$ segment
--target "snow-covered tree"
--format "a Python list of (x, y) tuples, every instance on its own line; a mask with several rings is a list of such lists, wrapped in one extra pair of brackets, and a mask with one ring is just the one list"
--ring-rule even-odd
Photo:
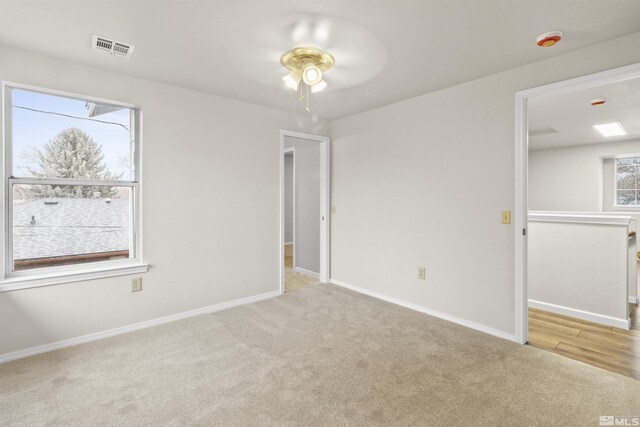
[[(77, 128), (69, 128), (62, 131), (45, 145), (42, 150), (34, 149), (28, 156), (35, 168), (29, 167), (29, 172), (34, 176), (39, 177), (96, 180), (116, 180), (122, 177), (109, 171), (107, 166), (104, 162), (104, 155), (101, 148), (88, 134)], [(42, 185), (31, 188), (34, 197), (73, 197), (78, 198), (109, 197), (114, 196), (117, 192), (117, 188), (98, 186), (72, 186)]]

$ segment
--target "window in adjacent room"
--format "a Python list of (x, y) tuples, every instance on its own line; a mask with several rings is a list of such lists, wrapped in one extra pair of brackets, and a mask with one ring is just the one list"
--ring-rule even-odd
[(615, 159), (615, 168), (616, 172), (615, 187), (615, 202), (616, 206), (636, 206), (640, 205), (640, 157), (628, 157), (626, 158), (619, 158)]
[(76, 276), (83, 273), (110, 272), (129, 273), (128, 268), (141, 266), (140, 241), (139, 176), (140, 152), (138, 120), (140, 111), (130, 105), (99, 101), (91, 98), (7, 85), (5, 89), (5, 176), (4, 247), (6, 263), (4, 274), (5, 282), (13, 280), (27, 281), (31, 278)]

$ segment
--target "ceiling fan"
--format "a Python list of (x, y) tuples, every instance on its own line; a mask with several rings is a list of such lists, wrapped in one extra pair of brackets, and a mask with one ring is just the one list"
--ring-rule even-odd
[(307, 100), (305, 110), (310, 113), (309, 103), (310, 93), (320, 92), (328, 86), (327, 82), (323, 79), (323, 74), (330, 70), (335, 65), (335, 60), (331, 54), (319, 48), (311, 47), (297, 47), (290, 50), (282, 55), (280, 61), (283, 66), (289, 70), (289, 73), (283, 77), (286, 86), (296, 91), (300, 88), (299, 101)]
[(313, 15), (281, 15), (262, 20), (243, 35), (246, 48), (241, 49), (242, 55), (237, 56), (238, 62), (233, 61), (244, 70), (247, 77), (262, 84), (283, 89), (296, 91), (298, 100), (303, 101), (305, 110), (310, 112), (310, 95), (329, 90), (339, 90), (359, 85), (373, 78), (383, 70), (387, 60), (386, 47), (376, 34), (355, 23), (337, 18)]

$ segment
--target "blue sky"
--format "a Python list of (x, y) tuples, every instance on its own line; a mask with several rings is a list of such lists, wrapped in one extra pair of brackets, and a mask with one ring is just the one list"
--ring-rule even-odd
[[(60, 132), (71, 127), (79, 128), (88, 134), (102, 149), (104, 156), (104, 161), (112, 172), (119, 174), (124, 172), (123, 179), (128, 179), (128, 169), (121, 164), (120, 157), (129, 157), (130, 137), (129, 132), (121, 126), (42, 113), (16, 108), (18, 106), (81, 117), (88, 118), (88, 112), (84, 101), (22, 90), (14, 89), (12, 93), (13, 107), (13, 148), (14, 176), (26, 176), (30, 175), (23, 168), (28, 164), (22, 155), (32, 147), (40, 149)], [(93, 117), (97, 120), (119, 123), (130, 129), (130, 109), (121, 110)]]

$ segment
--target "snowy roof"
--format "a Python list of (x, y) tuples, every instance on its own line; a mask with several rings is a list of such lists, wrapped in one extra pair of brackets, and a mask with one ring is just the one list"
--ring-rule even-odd
[(128, 226), (129, 222), (129, 200), (120, 198), (106, 199), (56, 198), (54, 199), (37, 199), (20, 202), (16, 201), (13, 212), (13, 222), (14, 236), (13, 243), (14, 259), (19, 260), (122, 251), (129, 250)]

